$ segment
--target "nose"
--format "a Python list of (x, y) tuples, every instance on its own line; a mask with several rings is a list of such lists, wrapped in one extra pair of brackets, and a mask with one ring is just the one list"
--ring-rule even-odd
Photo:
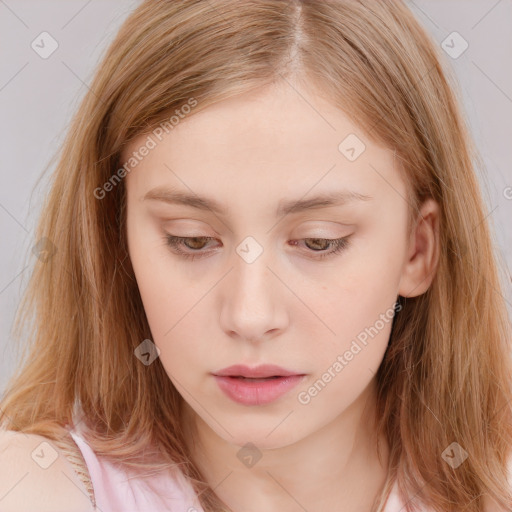
[(288, 314), (286, 310), (286, 295), (291, 293), (276, 274), (276, 270), (271, 268), (272, 263), (264, 252), (255, 261), (249, 262), (238, 255), (232, 259), (234, 267), (222, 284), (221, 295), (221, 312), (220, 317), (221, 327), (228, 336), (242, 340), (254, 342), (261, 341), (278, 336), (288, 326)]

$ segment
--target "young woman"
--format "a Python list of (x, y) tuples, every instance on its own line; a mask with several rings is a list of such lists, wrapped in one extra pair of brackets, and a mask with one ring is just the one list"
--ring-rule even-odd
[(58, 510), (231, 512), (348, 510), (358, 512), (510, 510), (512, 457), (511, 332), (485, 209), (475, 172), (479, 161), (457, 100), (455, 85), (441, 67), (439, 51), (401, 1), (176, 0), (171, 2), (144, 1), (128, 18), (104, 58), (69, 130), (37, 233), (44, 254), (35, 268), (17, 327), (29, 326), (29, 350), (0, 403), (2, 428), (0, 510)]

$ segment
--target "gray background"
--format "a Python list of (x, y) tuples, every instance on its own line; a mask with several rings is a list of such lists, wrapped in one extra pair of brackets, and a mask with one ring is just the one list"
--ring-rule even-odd
[[(72, 115), (86, 91), (98, 60), (131, 10), (139, 4), (139, 0), (67, 0), (59, 1), (37, 0), (0, 0), (0, 130), (0, 235), (1, 239), (0, 270), (0, 393), (3, 389), (15, 366), (18, 357), (11, 333), (13, 319), (35, 259), (30, 250), (35, 243), (33, 232), (49, 175), (55, 167), (51, 160), (63, 138)], [(466, 51), (456, 58), (446, 55), (445, 61), (456, 73), (473, 133), (486, 165), (486, 173), (479, 176), (487, 205), (487, 211), (501, 260), (501, 271), (509, 313), (512, 313), (512, 295), (510, 276), (512, 265), (512, 230), (509, 223), (512, 218), (512, 85), (512, 0), (453, 0), (447, 1), (416, 0), (407, 2), (423, 24), (440, 45), (455, 30), (470, 44)], [(44, 30), (58, 42), (58, 48), (48, 59), (42, 59), (30, 45)], [(458, 48), (459, 41), (448, 38), (446, 43)]]

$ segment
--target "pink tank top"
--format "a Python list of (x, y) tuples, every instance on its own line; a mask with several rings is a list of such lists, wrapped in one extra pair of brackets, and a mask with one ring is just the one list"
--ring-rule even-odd
[[(112, 464), (102, 457), (96, 455), (77, 430), (71, 428), (70, 433), (80, 449), (87, 467), (94, 492), (96, 503), (96, 511), (105, 512), (204, 512), (191, 485), (180, 471), (173, 477), (168, 473), (163, 472), (155, 476), (144, 478)], [(396, 481), (387, 500), (384, 512), (398, 512), (404, 508), (404, 503), (399, 499)]]
[(85, 461), (93, 488), (96, 505), (95, 511), (104, 512), (204, 512), (190, 484), (181, 472), (177, 473), (173, 479), (170, 473), (164, 472), (148, 477), (141, 477), (131, 470), (122, 468), (95, 454), (91, 448), (76, 429), (70, 429), (69, 432), (79, 448)]

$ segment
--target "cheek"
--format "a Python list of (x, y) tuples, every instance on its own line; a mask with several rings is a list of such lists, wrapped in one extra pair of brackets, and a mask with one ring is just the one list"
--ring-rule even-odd
[[(127, 233), (129, 254), (140, 294), (151, 330), (154, 337), (161, 338), (172, 328), (176, 311), (180, 311), (180, 298), (185, 287), (179, 278), (180, 274), (174, 268), (173, 261), (167, 251), (164, 240), (150, 225), (143, 225), (138, 217), (128, 217)], [(177, 294), (176, 290), (181, 290)]]
[[(314, 304), (321, 317), (336, 335), (353, 336), (359, 331), (371, 325), (396, 302), (401, 272), (401, 261), (397, 254), (390, 252), (386, 252), (375, 247), (370, 250), (362, 250), (346, 259), (343, 264), (330, 274), (329, 282), (316, 289)], [(316, 288), (312, 284), (311, 291)]]
[(154, 341), (160, 347), (169, 339), (176, 336), (177, 332), (187, 323), (187, 312), (194, 306), (194, 299), (189, 288), (180, 276), (179, 272), (173, 272), (169, 265), (162, 265), (153, 258), (149, 262), (142, 253), (138, 255), (134, 253), (132, 257), (132, 263), (144, 308)]
[(159, 358), (170, 378), (175, 375), (178, 381), (173, 383), (178, 387), (181, 380), (186, 380), (187, 370), (197, 364), (197, 354), (202, 352), (201, 342), (205, 334), (200, 332), (201, 326), (209, 323), (197, 317), (202, 314), (200, 300), (205, 291), (197, 286), (179, 263), (169, 253), (163, 237), (147, 226), (141, 226), (136, 221), (128, 224), (128, 248), (139, 291), (151, 332), (151, 340), (160, 350)]
[(200, 347), (196, 346), (201, 337), (199, 333), (194, 331), (201, 322), (190, 322), (194, 314), (191, 310), (197, 301), (185, 293), (186, 287), (180, 283), (178, 277), (179, 273), (173, 273), (169, 269), (157, 264), (154, 258), (152, 262), (146, 261), (145, 255), (136, 251), (133, 255), (133, 264), (142, 301), (151, 332), (151, 341), (160, 349), (159, 358), (167, 374), (182, 394), (187, 391), (181, 389), (180, 382), (186, 382), (188, 377), (189, 369), (197, 365), (197, 355), (200, 351)]
[[(327, 302), (328, 306), (323, 309), (322, 319), (329, 328), (322, 337), (324, 341), (321, 345), (317, 345), (317, 355), (323, 360), (323, 367), (328, 368), (337, 360), (338, 356), (342, 356), (343, 374), (351, 373), (356, 379), (358, 372), (370, 369), (376, 371), (381, 361), (389, 340), (394, 313), (394, 307), (396, 300), (393, 287), (383, 287), (379, 290), (374, 287), (359, 289), (357, 293), (351, 294), (346, 290)], [(351, 371), (345, 370), (350, 366)], [(311, 319), (309, 332), (311, 332)]]
[[(389, 341), (401, 272), (401, 261), (396, 249), (386, 245), (384, 241), (377, 241), (372, 248), (366, 247), (351, 258), (346, 259), (337, 272), (333, 271), (329, 283), (319, 287), (312, 307), (318, 314), (324, 325), (311, 315), (307, 316), (307, 325), (301, 326), (307, 332), (312, 332), (314, 322), (324, 332), (321, 336), (323, 343), (316, 345), (318, 361), (322, 361), (317, 370), (328, 371), (337, 360), (336, 368), (330, 370), (338, 375), (337, 382), (342, 382), (348, 393), (356, 391), (361, 382), (365, 382), (377, 371)], [(338, 356), (342, 356), (342, 362), (338, 361)]]
[[(394, 279), (388, 277), (375, 282), (373, 272), (367, 272), (361, 276), (354, 275), (350, 286), (336, 288), (334, 283), (323, 293), (332, 292), (324, 296), (321, 317), (332, 332), (322, 328), (325, 332), (316, 343), (314, 353), (305, 347), (312, 357), (311, 361), (315, 372), (310, 381), (300, 390), (301, 394), (297, 396), (299, 403), (306, 405), (311, 403), (333, 415), (338, 411), (348, 407), (368, 386), (377, 372), (389, 342), (396, 300)], [(318, 319), (310, 319), (304, 329), (311, 333), (318, 330)], [(317, 326), (313, 330), (313, 322)]]

